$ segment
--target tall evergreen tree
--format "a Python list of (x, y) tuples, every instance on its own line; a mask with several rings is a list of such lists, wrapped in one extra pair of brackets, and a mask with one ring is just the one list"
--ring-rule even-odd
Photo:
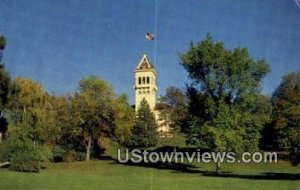
[(10, 77), (9, 73), (5, 71), (4, 63), (2, 63), (3, 51), (5, 48), (6, 44), (6, 40), (4, 36), (0, 36), (0, 141), (1, 141), (5, 133), (6, 133), (8, 124), (6, 119), (4, 116), (4, 110), (5, 106), (7, 103), (9, 91), (10, 81)]
[(132, 131), (132, 137), (129, 145), (133, 147), (148, 147), (155, 146), (157, 142), (158, 138), (157, 127), (154, 114), (151, 111), (149, 105), (145, 99), (143, 99), (140, 104), (140, 108), (138, 110), (136, 121)]

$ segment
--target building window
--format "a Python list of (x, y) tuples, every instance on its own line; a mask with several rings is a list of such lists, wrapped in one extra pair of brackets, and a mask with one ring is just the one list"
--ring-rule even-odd
[(147, 77), (147, 84), (150, 84), (150, 79), (151, 78)]
[(138, 84), (141, 84), (141, 77), (139, 77), (138, 80)]
[(143, 77), (143, 84), (145, 84), (145, 77)]

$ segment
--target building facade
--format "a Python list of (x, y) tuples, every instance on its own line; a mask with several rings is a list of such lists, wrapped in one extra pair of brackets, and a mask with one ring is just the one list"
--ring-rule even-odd
[(156, 83), (156, 71), (153, 64), (151, 64), (148, 57), (144, 54), (138, 64), (134, 71), (134, 80), (135, 102), (135, 107), (136, 113), (140, 107), (140, 103), (144, 98), (148, 103), (152, 112), (154, 113), (156, 121), (158, 125), (158, 131), (161, 133), (170, 133), (171, 131), (169, 125), (165, 121), (160, 118), (160, 112), (163, 107), (159, 104), (156, 103), (156, 93), (158, 89)]
[(134, 83), (135, 97), (135, 108), (136, 112), (139, 108), (140, 104), (140, 102), (145, 98), (149, 105), (151, 110), (154, 110), (156, 103), (156, 94), (157, 90), (156, 81), (156, 72), (153, 65), (150, 63), (148, 57), (144, 54), (142, 58), (140, 61), (134, 71), (134, 77), (135, 85)]

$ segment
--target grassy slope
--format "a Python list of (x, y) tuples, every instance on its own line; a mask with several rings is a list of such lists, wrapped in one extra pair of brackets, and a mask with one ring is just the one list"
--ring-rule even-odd
[[(300, 166), (296, 167), (292, 167), (287, 161), (281, 161), (276, 164), (222, 164), (222, 170), (229, 173), (222, 177), (207, 176), (208, 171), (214, 171), (216, 165), (212, 164), (195, 164), (196, 168), (191, 171), (182, 171), (166, 169), (157, 169), (149, 167), (120, 165), (111, 160), (105, 161), (98, 161), (94, 160), (89, 162), (59, 163), (49, 163), (45, 164), (46, 168), (42, 170), (40, 174), (12, 172), (7, 169), (0, 169), (0, 190), (29, 189), (35, 190), (36, 189), (41, 190), (56, 189), (54, 190), (77, 189), (126, 190), (190, 190), (207, 189), (211, 190), (218, 189), (228, 189), (233, 190), (238, 189), (273, 190), (277, 189), (284, 190), (300, 190)], [(169, 145), (183, 147), (185, 146), (183, 136), (169, 140), (160, 142), (160, 146), (167, 146)], [(117, 150), (118, 145), (112, 145), (107, 152), (107, 154), (114, 157)], [(278, 179), (267, 179), (266, 172), (270, 172), (277, 173)]]
[[(116, 190), (125, 189), (132, 190), (137, 189), (152, 190), (174, 190), (179, 189), (190, 190), (207, 189), (211, 190), (216, 189), (265, 189), (271, 190), (278, 189), (282, 190), (287, 189), (292, 189), (299, 190), (300, 186), (300, 180), (283, 179), (279, 180), (251, 179), (251, 177), (260, 175), (264, 172), (275, 172), (295, 174), (300, 172), (300, 167), (292, 167), (286, 162), (281, 162), (277, 164), (256, 164), (248, 165), (228, 164), (223, 166), (224, 171), (232, 172), (237, 175), (234, 177), (215, 177), (205, 176), (200, 173), (187, 173), (174, 170), (158, 169), (148, 168), (136, 166), (129, 166), (117, 164), (112, 161), (92, 161), (88, 162), (63, 163), (55, 164), (46, 164), (46, 168), (39, 174), (13, 172), (6, 169), (0, 169), (0, 190), (13, 189), (43, 189), (41, 190), (53, 189), (57, 190), (64, 189), (101, 189)], [(204, 171), (209, 170), (213, 170), (214, 166), (210, 164), (200, 164), (197, 170)]]

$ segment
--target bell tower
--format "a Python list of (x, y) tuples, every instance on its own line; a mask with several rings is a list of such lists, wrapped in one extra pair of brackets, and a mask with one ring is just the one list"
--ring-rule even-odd
[(157, 88), (156, 83), (156, 72), (153, 65), (150, 62), (146, 54), (144, 54), (141, 59), (134, 71), (134, 77), (135, 85), (134, 83), (135, 97), (135, 107), (136, 113), (139, 108), (141, 100), (142, 101), (144, 97), (145, 98), (149, 105), (151, 110), (153, 111), (155, 106)]

